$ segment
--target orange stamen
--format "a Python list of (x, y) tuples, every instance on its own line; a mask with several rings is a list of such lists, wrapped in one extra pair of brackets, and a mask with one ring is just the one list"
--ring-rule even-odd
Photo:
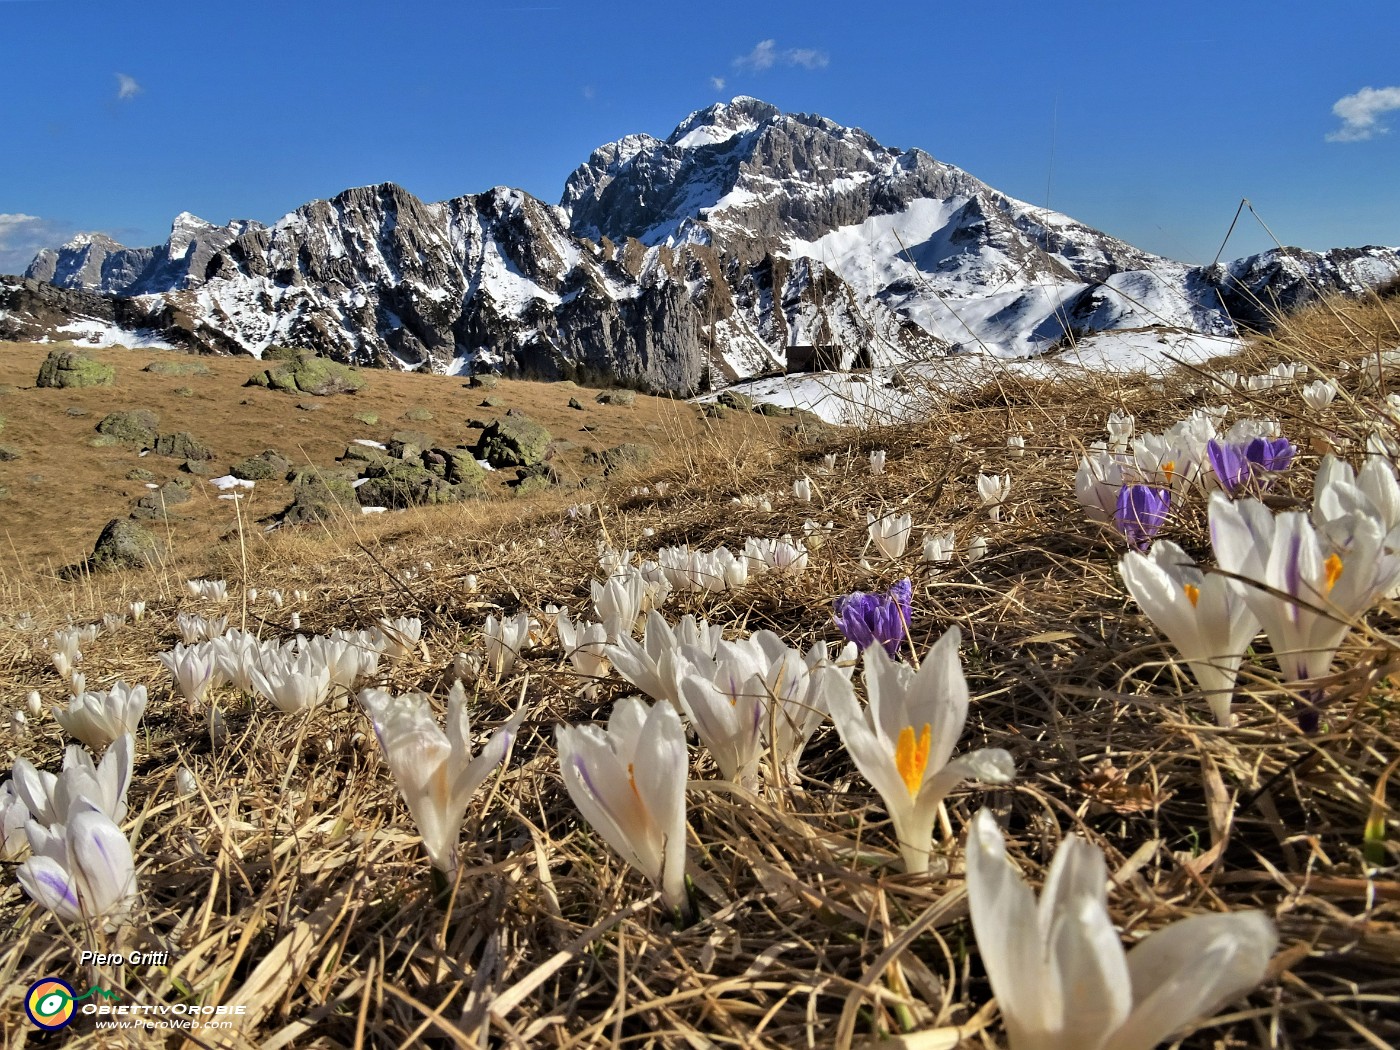
[(1187, 583), (1183, 585), (1184, 591), (1193, 608), (1197, 607), (1199, 599), (1199, 588), (1193, 584)]
[(1325, 575), (1325, 588), (1327, 593), (1331, 592), (1343, 572), (1343, 562), (1337, 554), (1333, 553), (1324, 561)]
[(931, 744), (931, 724), (925, 723), (917, 740), (912, 726), (908, 726), (901, 730), (895, 749), (896, 766), (911, 796), (916, 796), (921, 786), (928, 761)]

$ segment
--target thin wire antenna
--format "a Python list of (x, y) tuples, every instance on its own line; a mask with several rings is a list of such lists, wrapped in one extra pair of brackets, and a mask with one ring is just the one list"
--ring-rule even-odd
[(1217, 264), (1244, 208), (1249, 205), (1251, 212), (1254, 212), (1252, 206), (1247, 198), (1242, 198), (1235, 214), (1219, 249), (1211, 265), (1212, 269)]

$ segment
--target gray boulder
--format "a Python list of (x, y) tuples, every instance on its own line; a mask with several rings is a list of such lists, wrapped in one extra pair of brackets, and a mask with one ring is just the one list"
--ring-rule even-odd
[(497, 469), (511, 467), (530, 467), (542, 462), (547, 454), (552, 436), (544, 426), (524, 416), (512, 416), (491, 422), (484, 431), (476, 447), (477, 458), (484, 459)]
[(157, 551), (157, 544), (153, 535), (142, 526), (128, 519), (114, 519), (105, 526), (96, 543), (90, 559), (90, 566), (96, 570), (110, 570), (145, 567), (150, 564)]
[(115, 376), (115, 367), (97, 361), (83, 351), (72, 348), (62, 348), (51, 351), (42, 365), (36, 381), (37, 387), (62, 388), (78, 388), (92, 386), (108, 386), (113, 384)]

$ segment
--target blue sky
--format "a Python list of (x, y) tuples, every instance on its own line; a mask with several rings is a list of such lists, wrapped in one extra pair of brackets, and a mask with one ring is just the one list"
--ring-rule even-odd
[[(1018, 198), (1051, 207), (1152, 251), (1189, 262), (1210, 262), (1245, 195), (1282, 242), (1311, 248), (1400, 242), (1400, 123), (1400, 3), (1335, 0), (978, 3), (579, 3), (267, 2), (0, 0), (4, 161), (0, 166), (0, 273), (21, 270), (36, 247), (97, 229), (133, 245), (164, 241), (172, 216), (185, 209), (218, 223), (240, 216), (269, 222), (305, 202), (356, 185), (392, 180), (430, 201), (509, 184), (556, 203), (568, 173), (598, 145), (638, 130), (664, 136), (691, 111), (741, 93), (864, 128), (888, 145), (922, 148)], [(1224, 253), (1230, 258), (1272, 246), (1270, 236), (1246, 216)]]

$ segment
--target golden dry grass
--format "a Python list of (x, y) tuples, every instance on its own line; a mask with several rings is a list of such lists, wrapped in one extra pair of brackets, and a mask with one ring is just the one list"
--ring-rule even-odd
[[(361, 393), (320, 398), (243, 386), (259, 365), (251, 358), (187, 357), (160, 350), (94, 349), (89, 353), (118, 370), (115, 386), (77, 389), (35, 388), (35, 378), (51, 345), (0, 344), (0, 415), (4, 420), (0, 441), (19, 450), (20, 458), (0, 463), (0, 483), (9, 493), (0, 503), (0, 564), (8, 573), (41, 566), (51, 571), (83, 561), (107, 521), (126, 516), (148, 488), (127, 474), (138, 467), (156, 474), (156, 482), (192, 477), (180, 470), (181, 461), (122, 446), (92, 447), (96, 426), (108, 412), (144, 408), (158, 413), (160, 434), (188, 431), (216, 453), (210, 464), (219, 475), (239, 460), (273, 447), (296, 466), (332, 467), (354, 438), (387, 441), (395, 430), (422, 431), (446, 446), (475, 442), (481, 431), (467, 427), (468, 420), (493, 421), (513, 407), (545, 425), (555, 437), (574, 444), (551, 460), (566, 480), (577, 481), (599, 472), (583, 465), (584, 454), (630, 441), (654, 445), (674, 439), (693, 445), (712, 432), (775, 430), (778, 424), (758, 419), (703, 420), (693, 405), (640, 394), (631, 407), (596, 404), (597, 391), (566, 384), (503, 380), (495, 391), (465, 388), (462, 377), (371, 371)], [(154, 529), (177, 548), (198, 550), (235, 530), (233, 510), (202, 479), (194, 478), (192, 501), (168, 508), (171, 525), (156, 522)], [(259, 483), (247, 509), (254, 519), (274, 514), (291, 502), (291, 486), (280, 480)], [(142, 371), (149, 363), (171, 360), (204, 364), (210, 375), (171, 376)], [(507, 498), (514, 470), (492, 474), (488, 488), (492, 499)], [(435, 417), (423, 423), (406, 417), (412, 408), (424, 408)], [(371, 426), (353, 417), (368, 410), (380, 418)], [(571, 396), (586, 406), (583, 412), (566, 407)], [(499, 407), (482, 405), (488, 395), (500, 400)], [(316, 411), (298, 410), (300, 404), (315, 405)]]
[[(1183, 1039), (1185, 1048), (1356, 1048), (1400, 1043), (1400, 889), (1395, 788), (1394, 606), (1386, 602), (1344, 648), (1324, 733), (1301, 736), (1261, 643), (1241, 679), (1238, 729), (1220, 730), (1116, 576), (1121, 543), (1085, 524), (1071, 492), (1076, 459), (1115, 407), (1136, 413), (1139, 431), (1160, 430), (1197, 405), (1229, 403), (1238, 414), (1277, 417), (1306, 454), (1275, 502), (1306, 497), (1318, 448), (1363, 437), (1381, 405), (1341, 363), (1392, 345), (1395, 305), (1334, 302), (1224, 365), (1247, 372), (1302, 356), (1345, 389), (1326, 417), (1304, 411), (1294, 390), (1220, 396), (1187, 373), (1159, 385), (1117, 377), (1087, 389), (1011, 380), (947, 406), (926, 424), (847, 434), (829, 446), (785, 446), (776, 431), (672, 430), (672, 449), (647, 481), (668, 480), (667, 495), (633, 495), (629, 478), (592, 491), (593, 515), (570, 519), (565, 496), (467, 504), (259, 538), (244, 561), (236, 543), (178, 554), (156, 570), (59, 583), (40, 574), (7, 579), (7, 612), (31, 611), (39, 628), (0, 633), (0, 687), (14, 704), (32, 687), (53, 703), (65, 695), (39, 641), (45, 629), (147, 598), (147, 619), (101, 636), (83, 661), (90, 687), (121, 677), (152, 686), (127, 828), (141, 858), (142, 910), (120, 947), (170, 949), (171, 966), (79, 972), (75, 958), (90, 936), (37, 911), (4, 870), (0, 922), (16, 932), (0, 950), (0, 1023), (14, 1045), (30, 1037), (19, 1004), (24, 987), (48, 972), (118, 987), (128, 999), (245, 1003), (251, 1011), (235, 1031), (206, 1031), (185, 1045), (232, 1047), (846, 1047), (884, 1038), (911, 1048), (1006, 1045), (967, 919), (960, 843), (978, 806), (994, 807), (1021, 866), (1038, 885), (1059, 841), (1078, 832), (1105, 850), (1114, 880), (1110, 906), (1127, 942), (1186, 915), (1258, 907), (1276, 919), (1283, 943), (1261, 988)], [(691, 610), (737, 629), (773, 628), (797, 645), (838, 637), (828, 613), (835, 595), (915, 579), (914, 647), (921, 653), (952, 624), (961, 625), (974, 709), (959, 749), (1008, 747), (1019, 775), (1007, 789), (966, 788), (950, 798), (936, 876), (901, 875), (879, 798), (853, 769), (829, 724), (806, 750), (799, 789), (748, 794), (722, 784), (697, 748), (689, 797), (690, 865), (702, 917), (678, 931), (648, 889), (577, 816), (558, 779), (552, 727), (603, 717), (629, 688), (614, 676), (589, 700), (553, 643), (532, 651), (506, 682), (475, 682), (475, 720), (494, 726), (523, 698), (530, 710), (511, 762), (468, 811), (461, 876), (445, 902), (437, 897), (416, 835), (364, 716), (354, 708), (290, 719), (226, 692), (231, 743), (212, 750), (204, 723), (175, 698), (153, 654), (173, 643), (175, 610), (217, 611), (183, 594), (183, 577), (226, 577), (236, 623), (247, 586), (262, 590), (246, 621), (266, 637), (288, 637), (293, 610), (306, 630), (367, 626), (382, 614), (424, 617), (425, 653), (387, 669), (384, 685), (441, 691), (452, 656), (477, 645), (484, 616), (558, 603), (584, 609), (598, 541), (647, 551), (681, 541), (704, 547), (799, 529), (806, 516), (836, 524), (800, 581), (763, 577), (735, 594), (671, 598), (668, 616)], [(908, 510), (917, 530), (904, 559), (861, 567), (866, 510)], [(921, 533), (946, 527), (989, 537), (989, 557), (934, 573), (916, 562)], [(979, 470), (1012, 473), (1006, 521), (987, 522), (974, 486)], [(63, 739), (47, 718), (8, 748), (56, 769)], [(1198, 556), (1208, 550), (1199, 507), (1175, 520), (1170, 536)], [(198, 774), (198, 796), (177, 798), (172, 781), (179, 763)], [(813, 505), (794, 504), (789, 486), (805, 473), (818, 485)], [(772, 513), (735, 506), (733, 496), (772, 492)], [(277, 610), (265, 598), (272, 586), (308, 593)], [(120, 1045), (79, 1025), (70, 1046)], [(887, 448), (887, 474), (871, 478), (864, 456)], [(1027, 436), (1024, 459), (1005, 449), (1008, 429)], [(835, 475), (816, 471), (826, 451), (839, 456)]]

